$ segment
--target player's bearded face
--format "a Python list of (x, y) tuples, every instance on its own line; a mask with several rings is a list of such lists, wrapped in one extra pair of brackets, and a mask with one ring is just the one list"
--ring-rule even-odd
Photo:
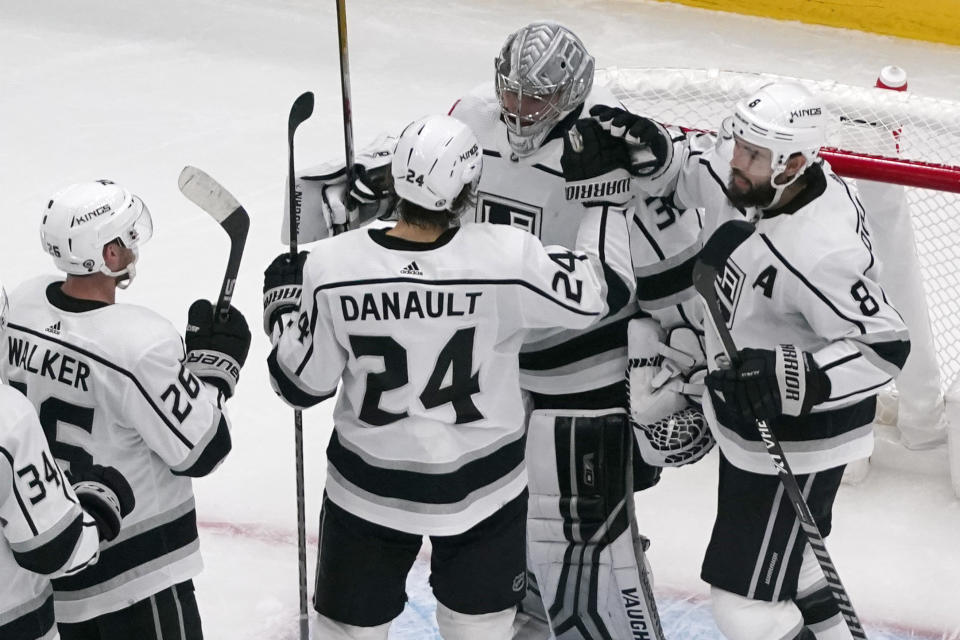
[(770, 181), (772, 172), (770, 161), (771, 157), (770, 150), (747, 143), (739, 139), (735, 139), (732, 156), (730, 163), (731, 170), (728, 185), (728, 198), (733, 205), (739, 207), (763, 206), (771, 203), (776, 193)]

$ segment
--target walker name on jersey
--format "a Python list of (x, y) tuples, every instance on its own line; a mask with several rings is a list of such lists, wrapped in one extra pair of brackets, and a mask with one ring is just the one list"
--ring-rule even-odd
[(526, 231), (539, 238), (541, 234), (542, 208), (508, 198), (480, 191), (478, 195), (478, 203), (476, 213), (476, 221), (497, 224), (506, 224)]
[(405, 292), (397, 292), (365, 293), (359, 296), (347, 295), (340, 295), (340, 302), (344, 321), (394, 320), (465, 316), (473, 315), (476, 311), (478, 299), (482, 296), (482, 292), (422, 291), (413, 290)]
[(56, 381), (75, 388), (80, 388), (84, 391), (88, 390), (87, 381), (91, 372), (90, 366), (86, 363), (73, 357), (48, 348), (44, 348), (25, 339), (8, 336), (8, 357), (10, 365), (18, 367), (30, 373)]

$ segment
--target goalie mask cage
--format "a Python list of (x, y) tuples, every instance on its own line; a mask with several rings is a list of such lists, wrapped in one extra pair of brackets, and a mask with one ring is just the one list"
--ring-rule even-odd
[[(881, 261), (881, 283), (903, 313), (911, 331), (912, 355), (898, 383), (901, 426), (908, 410), (913, 424), (944, 425), (944, 397), (960, 403), (960, 166), (960, 103), (867, 86), (862, 87), (751, 72), (662, 68), (610, 68), (598, 72), (596, 83), (607, 87), (631, 111), (665, 123), (695, 129), (716, 130), (736, 102), (767, 83), (780, 80), (799, 82), (822, 96), (836, 120), (821, 154), (839, 175), (854, 179), (866, 207), (875, 250)], [(960, 494), (960, 455), (953, 455), (954, 486)], [(960, 454), (960, 429), (955, 425), (951, 446)], [(913, 388), (921, 398), (907, 398)], [(879, 209), (893, 210), (889, 213), (871, 215)]]

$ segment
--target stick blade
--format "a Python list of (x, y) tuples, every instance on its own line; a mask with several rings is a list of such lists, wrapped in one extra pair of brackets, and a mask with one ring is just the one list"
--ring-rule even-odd
[(291, 107), (288, 119), (288, 135), (292, 137), (293, 133), (297, 128), (301, 124), (312, 115), (314, 108), (314, 93), (307, 91), (296, 98)]
[(233, 213), (242, 208), (236, 198), (204, 171), (192, 166), (185, 166), (181, 172), (178, 181), (179, 190), (190, 200), (213, 217), (221, 224)]

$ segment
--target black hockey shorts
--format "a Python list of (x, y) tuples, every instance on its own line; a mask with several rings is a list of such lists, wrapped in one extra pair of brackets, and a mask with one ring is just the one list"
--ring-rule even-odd
[[(789, 499), (776, 475), (760, 475), (734, 467), (721, 453), (720, 460), (717, 515), (702, 567), (701, 578), (709, 584), (748, 598), (772, 602), (794, 599), (804, 550), (807, 541)], [(831, 530), (833, 505), (843, 473), (844, 465), (821, 472), (796, 477), (822, 535), (826, 537)]]
[[(320, 613), (336, 621), (357, 626), (370, 627), (386, 623), (400, 615), (406, 601), (405, 580), (422, 544), (422, 536), (399, 531), (371, 523), (355, 516), (333, 503), (325, 494), (321, 514), (319, 551), (313, 607)], [(437, 600), (456, 612), (474, 615), (500, 611), (518, 604), (524, 595), (526, 572), (525, 526), (528, 494), (525, 489), (522, 494), (464, 533), (452, 536), (431, 536), (432, 547), (430, 583)]]
[(202, 640), (203, 634), (192, 579), (159, 592), (120, 610), (102, 615), (80, 623), (58, 623), (58, 629), (62, 640), (111, 640), (126, 639), (149, 640)]

